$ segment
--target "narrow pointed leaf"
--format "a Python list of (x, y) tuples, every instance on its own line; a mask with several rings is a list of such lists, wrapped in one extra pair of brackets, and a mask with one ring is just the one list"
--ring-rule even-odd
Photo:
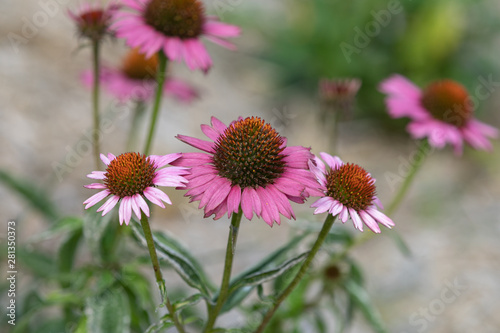
[(368, 294), (364, 288), (352, 280), (345, 280), (344, 287), (353, 303), (362, 313), (367, 321), (376, 333), (384, 333), (388, 332), (385, 329), (380, 315), (372, 303)]
[[(201, 273), (196, 269), (195, 265), (184, 256), (167, 244), (163, 243), (155, 237), (153, 237), (157, 253), (159, 258), (164, 260), (169, 263), (184, 281), (190, 286), (200, 291), (204, 295), (208, 297), (210, 293), (207, 285), (205, 284)], [(147, 245), (142, 229), (138, 225), (137, 223), (133, 223), (132, 226), (136, 240), (140, 242), (145, 248)]]
[(202, 266), (198, 261), (191, 253), (188, 249), (187, 249), (179, 242), (175, 238), (171, 236), (166, 233), (159, 231), (154, 231), (153, 234), (157, 241), (164, 244), (168, 246), (179, 253), (188, 260), (197, 271), (206, 286), (213, 292), (216, 288), (213, 283), (205, 272)]
[(24, 199), (28, 204), (40, 213), (48, 220), (52, 222), (58, 219), (59, 215), (55, 205), (49, 198), (51, 197), (45, 192), (39, 188), (35, 187), (32, 182), (25, 179), (19, 179), (13, 176), (5, 170), (0, 170), (0, 182)]
[(278, 267), (272, 269), (259, 272), (255, 272), (246, 276), (241, 277), (239, 280), (232, 282), (229, 291), (230, 293), (244, 286), (255, 286), (276, 278), (287, 272), (290, 269), (300, 263), (305, 259), (309, 252), (304, 252), (296, 257), (289, 260)]
[(87, 332), (98, 333), (126, 333), (130, 331), (130, 309), (123, 290), (116, 288), (111, 289), (98, 296), (90, 297), (87, 301), (85, 312), (87, 319)]

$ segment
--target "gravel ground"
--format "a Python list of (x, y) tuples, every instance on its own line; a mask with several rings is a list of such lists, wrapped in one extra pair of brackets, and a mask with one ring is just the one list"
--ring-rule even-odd
[[(353, 251), (365, 270), (370, 290), (391, 332), (403, 333), (424, 332), (498, 332), (500, 319), (494, 314), (500, 312), (500, 250), (498, 239), (500, 235), (500, 145), (495, 141), (495, 153), (489, 154), (468, 149), (462, 158), (454, 156), (450, 149), (431, 153), (394, 218), (398, 230), (412, 250), (411, 259), (403, 256), (388, 237), (377, 237)], [(41, 186), (51, 187), (51, 195), (65, 214), (82, 214), (81, 203), (90, 193), (81, 186), (89, 182), (84, 176), (94, 167), (90, 153), (79, 159), (62, 176), (55, 171), (53, 163), (65, 163), (91, 126), (89, 93), (78, 82), (78, 75), (89, 66), (89, 49), (78, 50), (73, 26), (64, 13), (66, 5), (54, 6), (54, 15), (41, 15), (43, 1), (0, 0), (0, 141), (0, 167)], [(317, 105), (298, 97), (284, 105), (272, 105), (269, 101), (273, 91), (267, 84), (268, 66), (239, 53), (208, 46), (216, 64), (208, 76), (189, 72), (181, 66), (174, 69), (175, 74), (186, 79), (201, 90), (202, 99), (188, 106), (167, 100), (164, 105), (153, 150), (156, 155), (191, 150), (173, 137), (179, 133), (201, 137), (200, 125), (214, 115), (227, 123), (241, 115), (263, 116), (289, 138), (289, 143), (313, 147), (317, 153), (323, 136), (316, 130), (318, 123), (312, 115)], [(388, 172), (403, 172), (417, 146), (405, 139), (389, 137), (363, 119), (341, 126), (339, 150), (343, 159), (361, 164), (377, 179), (378, 193), (383, 202), (389, 202), (397, 189), (387, 180)], [(212, 255), (222, 253), (226, 243), (228, 220), (203, 220), (200, 212), (179, 193), (173, 193), (174, 206), (158, 212), (154, 227), (169, 230), (206, 262), (212, 275), (218, 280), (221, 262)], [(291, 227), (289, 222), (270, 228), (260, 220), (243, 223), (234, 271), (243, 269), (286, 241)], [(23, 202), (1, 186), (0, 220), (19, 220), (20, 240), (25, 239), (43, 230), (48, 225), (35, 213), (27, 209)], [(123, 150), (125, 134), (129, 124), (128, 110), (124, 109), (114, 115), (112, 128), (104, 136), (103, 150), (118, 153)], [(106, 63), (114, 64), (124, 52), (123, 44), (116, 42), (107, 44), (103, 52)], [(243, 49), (258, 44), (249, 32), (236, 42)], [(112, 110), (116, 103), (104, 95), (102, 103), (104, 110)], [(359, 320), (350, 332), (367, 332), (363, 322)], [(21, 44), (12, 44), (12, 32), (23, 38)], [(26, 21), (38, 24), (27, 35)], [(493, 96), (488, 102), (493, 107), (498, 105), (499, 96)], [(296, 206), (301, 214), (310, 214), (311, 210)], [(72, 7), (78, 2), (62, 1)], [(337, 228), (353, 228), (348, 224)]]

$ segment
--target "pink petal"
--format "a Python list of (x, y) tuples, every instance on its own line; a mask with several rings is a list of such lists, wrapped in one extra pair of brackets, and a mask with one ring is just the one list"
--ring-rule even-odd
[(148, 218), (150, 215), (150, 211), (148, 206), (146, 202), (143, 197), (139, 195), (136, 199), (136, 203), (139, 207), (144, 213)]
[(136, 216), (140, 221), (141, 217), (141, 212), (139, 207), (136, 201), (136, 198), (141, 196), (139, 195), (141, 194), (134, 194), (130, 199), (131, 207)]
[(357, 212), (352, 208), (348, 208), (351, 218), (353, 221), (355, 228), (361, 231), (363, 231), (363, 224)]
[(212, 142), (207, 141), (199, 139), (192, 137), (181, 135), (177, 135), (176, 138), (194, 147), (209, 153), (214, 153), (214, 143)]
[(262, 217), (266, 223), (272, 226), (274, 220), (279, 226), (280, 222), (280, 218), (278, 209), (274, 200), (269, 194), (266, 189), (261, 187), (257, 187), (256, 191), (260, 199), (262, 207)]
[(336, 169), (340, 167), (344, 164), (342, 160), (339, 157), (335, 156), (335, 157), (323, 152), (319, 152), (321, 157), (331, 169)]
[(223, 134), (228, 127), (222, 122), (217, 118), (213, 116), (211, 118), (211, 123), (212, 127), (218, 131), (219, 131), (220, 134)]
[(102, 211), (102, 216), (106, 215), (108, 212), (112, 210), (120, 199), (120, 197), (116, 195), (112, 195), (97, 211), (98, 212)]
[[(169, 197), (162, 191), (156, 188), (152, 187), (148, 187), (143, 192), (148, 199), (150, 200), (148, 196), (153, 197), (159, 200), (161, 200), (168, 204), (172, 204), (172, 203)], [(156, 203), (154, 204), (156, 204), (161, 207), (162, 206)]]
[(240, 202), (241, 204), (242, 193), (241, 189), (239, 185), (235, 185), (233, 186), (232, 186), (231, 190), (227, 197), (227, 208), (229, 213), (237, 213), (239, 210)]
[(151, 187), (148, 187), (147, 189), (143, 191), (144, 196), (151, 202), (162, 208), (166, 208), (165, 207), (163, 203), (155, 194), (150, 191)]
[(86, 204), (85, 209), (87, 209), (93, 206), (98, 202), (105, 198), (106, 197), (111, 193), (108, 189), (104, 190), (95, 194), (85, 201), (84, 200), (83, 204)]
[(243, 213), (248, 220), (251, 220), (253, 216), (253, 212), (255, 212), (257, 216), (260, 216), (262, 209), (260, 199), (255, 190), (251, 187), (247, 187), (243, 189), (241, 201), (241, 206)]
[(84, 186), (85, 188), (92, 189), (105, 189), (107, 188), (104, 184), (100, 183), (91, 183), (93, 184), (85, 185)]
[(120, 225), (121, 225), (125, 222), (126, 225), (128, 225), (130, 221), (131, 217), (131, 198), (129, 197), (123, 197), (121, 201), (119, 209), (119, 217)]
[(206, 34), (212, 35), (220, 37), (236, 37), (241, 34), (241, 30), (239, 27), (232, 25), (220, 22), (214, 21), (206, 21), (204, 25), (203, 24), (203, 29)]
[(220, 134), (219, 132), (210, 126), (208, 125), (202, 124), (201, 127), (202, 132), (208, 137), (214, 141), (217, 141), (218, 137), (219, 139)]
[(89, 173), (87, 176), (88, 178), (102, 180), (106, 178), (105, 174), (107, 173), (104, 171), (92, 171), (90, 175)]
[(396, 225), (394, 223), (389, 217), (377, 210), (372, 208), (369, 208), (365, 211), (370, 215), (377, 221), (385, 226), (389, 228), (391, 228)]
[(198, 166), (209, 163), (213, 162), (212, 156), (208, 155), (204, 153), (183, 153), (181, 158), (171, 163), (171, 165), (177, 166), (190, 167)]
[(359, 214), (364, 223), (374, 232), (376, 233), (380, 233), (381, 232), (379, 227), (376, 221), (368, 214), (364, 211), (360, 211)]

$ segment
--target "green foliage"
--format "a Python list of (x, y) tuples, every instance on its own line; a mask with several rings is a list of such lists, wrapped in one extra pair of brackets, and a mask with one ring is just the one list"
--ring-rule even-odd
[[(189, 286), (199, 290), (204, 296), (209, 297), (210, 293), (210, 288), (206, 281), (207, 281), (206, 274), (197, 268), (201, 266), (190, 256), (188, 257), (184, 256), (178, 251), (175, 249), (180, 245), (176, 242), (171, 242), (171, 238), (164, 234), (160, 237), (155, 236), (154, 239), (156, 250), (160, 259), (167, 261)], [(143, 245), (146, 246), (146, 241), (142, 229), (137, 225), (133, 223), (132, 228), (134, 232), (135, 239)], [(182, 252), (186, 252), (186, 250), (182, 250)]]
[(0, 170), (0, 182), (27, 202), (31, 207), (37, 211), (49, 221), (51, 222), (58, 219), (59, 214), (53, 202), (49, 199), (50, 197), (46, 192), (34, 185), (31, 181), (24, 179), (20, 179), (15, 177), (5, 170)]
[(126, 300), (123, 290), (116, 288), (112, 288), (99, 295), (88, 298), (86, 303), (85, 312), (87, 319), (86, 328), (87, 326), (87, 332), (104, 333), (110, 333), (114, 332), (121, 333), (125, 333), (130, 331), (130, 309)]

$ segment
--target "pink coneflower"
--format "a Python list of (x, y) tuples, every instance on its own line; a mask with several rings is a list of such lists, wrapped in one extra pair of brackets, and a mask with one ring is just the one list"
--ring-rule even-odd
[(68, 15), (76, 22), (80, 36), (88, 38), (95, 41), (101, 40), (105, 35), (112, 35), (109, 28), (113, 14), (119, 7), (116, 3), (112, 3), (104, 7), (87, 3), (82, 3), (78, 9), (74, 11), (68, 10)]
[(361, 80), (356, 78), (347, 78), (345, 79), (321, 79), (318, 84), (319, 96), (321, 100), (326, 103), (340, 104), (349, 103), (349, 105), (353, 101), (355, 96), (359, 90), (361, 86)]
[(233, 45), (222, 38), (239, 36), (240, 29), (235, 26), (218, 22), (215, 18), (205, 15), (202, 3), (197, 0), (123, 0), (123, 9), (116, 14), (117, 21), (113, 26), (118, 37), (125, 38), (128, 44), (133, 47), (137, 47), (149, 57), (162, 49), (168, 59), (175, 61), (184, 60), (191, 70), (200, 69), (206, 72), (212, 66), (212, 61), (205, 47), (199, 39), (202, 35), (213, 42), (230, 49), (234, 49)]
[[(136, 49), (132, 49), (125, 58), (121, 68), (111, 68), (103, 66), (101, 69), (100, 80), (104, 89), (110, 94), (114, 96), (121, 102), (125, 102), (134, 99), (134, 100), (149, 101), (153, 98), (157, 84), (156, 80), (156, 76), (158, 61), (155, 54), (151, 58), (147, 58)], [(197, 91), (188, 84), (181, 80), (167, 76), (163, 88), (164, 94), (169, 95), (183, 102), (189, 102), (198, 97)], [(94, 80), (92, 71), (88, 70), (82, 74), (82, 81), (88, 88), (93, 85)]]
[(178, 167), (160, 168), (180, 158), (182, 154), (170, 154), (162, 156), (153, 155), (147, 156), (137, 153), (125, 153), (116, 157), (110, 153), (106, 156), (101, 154), (101, 159), (107, 166), (106, 171), (94, 171), (86, 177), (94, 179), (103, 180), (103, 183), (93, 183), (84, 187), (91, 189), (99, 189), (103, 190), (84, 201), (86, 210), (105, 198), (110, 197), (96, 212), (102, 212), (102, 217), (113, 209), (117, 203), (121, 201), (119, 209), (119, 221), (128, 225), (133, 211), (139, 220), (142, 212), (149, 217), (149, 209), (145, 199), (165, 209), (163, 202), (171, 205), (170, 197), (155, 187), (159, 186), (182, 187), (187, 181), (183, 176), (189, 173), (185, 168)]
[(492, 146), (488, 138), (498, 138), (498, 129), (474, 119), (472, 103), (466, 89), (460, 84), (451, 80), (442, 80), (433, 82), (422, 91), (410, 81), (401, 75), (394, 75), (381, 83), (380, 90), (388, 95), (386, 102), (389, 113), (393, 118), (410, 117), (411, 121), (407, 128), (412, 137), (418, 139), (427, 137), (431, 146), (442, 149), (447, 143), (453, 145), (456, 154), (461, 154), (464, 141), (476, 149), (491, 150)]
[(355, 164), (345, 163), (337, 156), (333, 157), (326, 153), (320, 153), (321, 158), (325, 161), (329, 168), (328, 170), (325, 165), (317, 156), (314, 161), (309, 163), (311, 171), (315, 174), (322, 188), (323, 193), (321, 198), (314, 203), (311, 207), (315, 207), (314, 215), (326, 212), (334, 216), (338, 215), (339, 218), (344, 224), (350, 217), (353, 222), (355, 227), (363, 232), (363, 223), (369, 227), (374, 233), (380, 233), (378, 222), (389, 228), (394, 226), (393, 221), (384, 214), (377, 210), (375, 205), (382, 207), (380, 200), (376, 197), (375, 179), (361, 167)]
[(313, 157), (308, 148), (297, 146), (286, 147), (286, 140), (260, 118), (254, 117), (244, 119), (240, 118), (227, 126), (213, 116), (211, 122), (212, 126), (201, 125), (202, 132), (213, 141), (206, 141), (182, 135), (176, 137), (182, 141), (206, 153), (185, 153), (181, 159), (175, 161), (174, 165), (191, 167), (191, 174), (185, 177), (189, 180), (186, 196), (190, 196), (192, 201), (200, 201), (200, 208), (204, 207), (205, 217), (215, 214), (215, 219), (221, 218), (227, 211), (228, 216), (239, 211), (240, 206), (246, 218), (251, 219), (254, 213), (271, 226), (275, 222), (280, 224), (280, 214), (288, 218), (296, 218), (289, 201), (301, 203), (310, 195), (320, 195), (319, 187), (313, 175), (308, 169), (308, 161)]

